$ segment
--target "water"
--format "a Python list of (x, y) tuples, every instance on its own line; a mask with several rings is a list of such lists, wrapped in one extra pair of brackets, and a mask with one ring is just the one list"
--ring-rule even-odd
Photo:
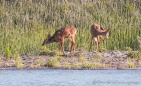
[(141, 86), (141, 70), (67, 70), (49, 69), (38, 69), (40, 70), (35, 69), (31, 70), (17, 70), (13, 69), (15, 70), (0, 70), (0, 86)]

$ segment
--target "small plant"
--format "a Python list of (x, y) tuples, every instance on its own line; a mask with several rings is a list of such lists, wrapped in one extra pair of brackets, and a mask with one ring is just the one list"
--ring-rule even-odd
[(47, 67), (51, 67), (56, 68), (60, 67), (60, 65), (59, 61), (55, 58), (50, 58), (49, 60), (48, 58), (47, 65), (46, 63)]
[(131, 51), (133, 52), (129, 52), (128, 57), (135, 58), (141, 58), (141, 52), (135, 51)]
[(11, 56), (11, 52), (9, 48), (7, 46), (5, 49), (5, 56), (7, 60), (9, 60)]
[(129, 62), (128, 64), (129, 68), (136, 68), (136, 64), (133, 62)]
[(84, 57), (80, 57), (78, 60), (78, 62), (79, 62), (83, 63), (85, 59)]
[(71, 68), (71, 64), (70, 63), (66, 63), (65, 66), (66, 69), (70, 69)]
[(62, 57), (59, 56), (55, 57), (58, 61), (63, 61), (65, 59)]
[(41, 67), (40, 64), (36, 64), (36, 65), (32, 63), (30, 66), (30, 68), (40, 68)]
[(72, 68), (76, 69), (80, 69), (81, 67), (78, 63), (73, 65), (72, 64)]
[(97, 51), (94, 55), (95, 58), (102, 58), (101, 54), (98, 52)]
[(83, 67), (89, 69), (90, 69), (94, 68), (94, 64), (91, 63), (91, 62), (87, 62), (83, 64)]
[(41, 59), (37, 59), (34, 63), (34, 65), (38, 65), (42, 64), (43, 60), (43, 58), (39, 58)]
[(133, 51), (131, 50), (133, 49), (129, 47), (125, 47), (125, 51), (126, 50), (129, 52)]
[(17, 59), (16, 62), (15, 66), (17, 67), (15, 68), (23, 68), (24, 66), (21, 59)]
[(128, 58), (128, 67), (131, 68), (136, 68), (136, 66), (135, 62), (133, 62), (131, 58)]
[(98, 51), (103, 52), (109, 51), (105, 48), (99, 48), (101, 49)]
[(58, 55), (58, 52), (52, 51), (51, 51), (47, 48), (46, 47), (42, 47), (40, 51), (40, 55), (48, 55), (53, 56), (54, 55)]
[(35, 68), (34, 64), (32, 63), (30, 66), (30, 68)]
[(15, 52), (13, 56), (14, 61), (15, 60), (20, 59), (20, 54), (17, 52)]

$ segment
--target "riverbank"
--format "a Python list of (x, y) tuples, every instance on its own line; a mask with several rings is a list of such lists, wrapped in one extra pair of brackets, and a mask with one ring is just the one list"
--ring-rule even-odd
[(132, 57), (128, 51), (122, 51), (115, 50), (111, 51), (103, 52), (96, 53), (98, 52), (90, 52), (82, 51), (78, 51), (72, 54), (69, 54), (57, 56), (44, 55), (36, 56), (28, 56), (26, 55), (16, 59), (13, 58), (9, 59), (8, 60), (3, 57), (1, 57), (0, 62), (0, 68), (34, 68), (51, 68), (68, 69), (140, 69), (141, 67), (141, 58), (137, 57)]

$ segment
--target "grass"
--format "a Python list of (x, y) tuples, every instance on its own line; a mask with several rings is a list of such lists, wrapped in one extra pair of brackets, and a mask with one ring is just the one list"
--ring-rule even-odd
[(17, 59), (19, 60), (16, 60), (15, 65), (16, 68), (24, 68), (24, 64), (23, 64), (21, 59)]
[(69, 62), (65, 62), (65, 67), (63, 68), (70, 69), (72, 67), (70, 63)]
[(131, 51), (130, 53), (129, 51), (128, 57), (132, 58), (136, 58), (141, 59), (141, 52), (137, 51)]
[(94, 53), (93, 57), (94, 55), (94, 59), (95, 58), (101, 59), (102, 57), (100, 53), (99, 52), (95, 52), (97, 53)]
[(60, 67), (60, 63), (57, 58), (52, 58), (48, 59), (46, 66), (47, 64), (47, 67), (59, 68)]
[[(28, 53), (32, 55), (37, 55), (45, 53), (46, 54), (52, 55), (56, 55), (55, 51), (53, 50), (58, 50), (59, 46), (58, 47), (58, 43), (53, 43), (45, 46), (49, 50), (54, 52), (47, 52), (49, 51), (42, 52), (41, 49), (41, 45), (47, 34), (49, 34), (49, 32), (52, 36), (54, 32), (64, 26), (68, 25), (72, 25), (76, 27), (77, 28), (76, 41), (76, 49), (82, 48), (80, 49), (88, 50), (90, 42), (91, 37), (90, 34), (90, 28), (91, 26), (94, 22), (99, 24), (104, 28), (106, 29), (111, 28), (110, 36), (108, 40), (103, 43), (102, 44), (104, 51), (107, 50), (113, 50), (117, 49), (120, 50), (124, 50), (126, 46), (127, 47), (131, 47), (133, 50), (137, 50), (139, 46), (138, 45), (136, 38), (137, 36), (141, 36), (141, 31), (140, 26), (141, 16), (140, 12), (141, 6), (140, 7), (141, 1), (139, 0), (134, 1), (132, 0), (85, 0), (81, 1), (77, 0), (76, 1), (66, 0), (31, 0), (3, 0), (0, 4), (0, 39), (0, 55), (4, 55), (8, 60), (17, 50), (21, 56)], [(68, 50), (68, 46), (69, 42), (65, 40), (65, 50)], [(93, 50), (95, 49), (93, 46)]]
[(128, 58), (128, 67), (131, 68), (136, 68), (136, 63), (130, 58)]
[(77, 64), (73, 64), (72, 67), (74, 69), (80, 69), (81, 67), (79, 63), (75, 63)]

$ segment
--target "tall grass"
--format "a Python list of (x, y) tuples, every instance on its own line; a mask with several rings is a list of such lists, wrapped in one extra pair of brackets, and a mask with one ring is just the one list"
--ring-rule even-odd
[[(90, 28), (91, 26), (94, 22), (99, 24), (104, 28), (106, 29), (111, 28), (110, 37), (104, 44), (103, 42), (103, 47), (107, 49), (107, 50), (111, 50), (115, 49), (124, 50), (125, 47), (130, 47), (135, 50), (138, 48), (137, 40), (136, 39), (136, 35), (141, 36), (141, 5), (141, 1), (139, 0), (3, 0), (1, 1), (0, 2), (0, 54), (6, 54), (5, 49), (7, 49), (12, 53), (19, 52), (20, 54), (24, 54), (28, 53), (33, 54), (38, 54), (40, 50), (42, 41), (43, 41), (48, 33), (51, 33), (51, 36), (57, 30), (67, 25), (72, 25), (76, 27), (78, 31), (76, 37), (77, 49), (80, 48), (87, 50), (88, 50), (90, 42), (91, 35), (90, 32)], [(57, 49), (58, 45), (55, 43), (45, 46), (51, 50)], [(69, 49), (66, 46), (70, 43), (66, 41), (65, 46), (65, 49)], [(95, 49), (94, 46), (93, 49)]]

